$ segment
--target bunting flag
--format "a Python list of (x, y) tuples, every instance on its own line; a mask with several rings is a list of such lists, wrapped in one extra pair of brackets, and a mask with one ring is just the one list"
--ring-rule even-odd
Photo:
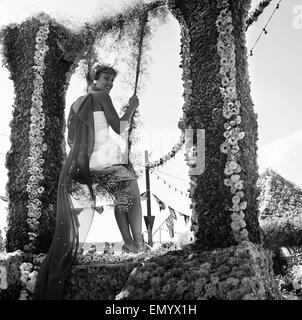
[(188, 221), (189, 223), (190, 216), (184, 214), (180, 212), (178, 212), (179, 215), (184, 217), (185, 224), (187, 225)]
[[(189, 223), (190, 216), (184, 214), (172, 208), (168, 205), (168, 208), (170, 212), (170, 216), (174, 219), (177, 220), (177, 216), (176, 212), (181, 216), (185, 217), (184, 218), (185, 224), (187, 225), (188, 221)], [(160, 211), (166, 209), (166, 204), (161, 200), (154, 194), (152, 194), (155, 199), (157, 202), (159, 206)], [(147, 199), (147, 192), (145, 192), (140, 195), (142, 201)], [(173, 230), (174, 228), (174, 223), (173, 225)]]
[(168, 229), (170, 236), (172, 239), (174, 236), (174, 223), (172, 214), (170, 214), (168, 218), (166, 220), (166, 225)]
[(3, 196), (0, 196), (0, 199), (6, 202), (7, 202), (7, 198)]
[(177, 218), (175, 210), (169, 206), (168, 207), (171, 215), (176, 221), (177, 219)]
[(141, 196), (140, 194), (141, 198), (142, 201), (147, 200), (147, 192), (142, 193)]
[(100, 214), (102, 214), (104, 210), (104, 207), (102, 206), (97, 206), (99, 207), (95, 207), (95, 210)]
[(153, 196), (157, 202), (159, 206), (160, 210), (161, 212), (161, 210), (165, 210), (166, 208), (166, 206), (164, 202), (160, 200), (157, 196), (153, 194)]

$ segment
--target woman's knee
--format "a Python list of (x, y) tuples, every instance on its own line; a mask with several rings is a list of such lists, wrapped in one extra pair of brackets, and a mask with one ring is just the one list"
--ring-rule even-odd
[(133, 201), (137, 203), (138, 202), (140, 202), (140, 196), (137, 180), (131, 180), (129, 183), (129, 192)]

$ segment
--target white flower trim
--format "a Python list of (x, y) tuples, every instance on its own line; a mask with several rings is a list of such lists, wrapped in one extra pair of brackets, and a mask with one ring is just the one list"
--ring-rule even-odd
[(228, 9), (229, 5), (228, 0), (219, 0), (217, 6), (221, 11), (216, 21), (216, 24), (219, 35), (217, 45), (218, 53), (220, 57), (220, 71), (222, 88), (220, 88), (223, 99), (223, 104), (222, 115), (228, 121), (224, 123), (225, 132), (224, 133), (225, 140), (220, 147), (221, 152), (227, 155), (227, 160), (224, 172), (226, 176), (224, 180), (224, 184), (229, 187), (232, 195), (232, 200), (231, 217), (232, 221), (231, 226), (234, 237), (239, 243), (245, 240), (248, 241), (248, 232), (246, 228), (244, 210), (246, 210), (248, 204), (243, 199), (245, 195), (243, 191), (244, 183), (240, 175), (242, 169), (239, 163), (239, 140), (243, 139), (245, 135), (239, 126), (241, 122), (240, 110), (241, 104), (237, 97), (236, 79), (235, 50), (235, 39), (232, 33), (233, 27), (232, 12)]
[(146, 168), (150, 169), (163, 165), (173, 157), (181, 150), (185, 140), (184, 137), (184, 133), (182, 133), (180, 140), (180, 141), (175, 144), (170, 152), (165, 155), (158, 160), (154, 161), (150, 161), (147, 163), (145, 164)]
[(24, 262), (25, 263), (22, 263), (20, 267), (21, 275), (20, 279), (23, 285), (23, 289), (21, 289), (20, 294), (19, 300), (28, 300), (28, 291), (32, 293), (34, 292), (34, 289), (38, 274), (37, 270), (33, 270), (33, 264)]
[(43, 92), (43, 77), (46, 67), (44, 62), (45, 56), (49, 48), (46, 44), (49, 32), (49, 25), (47, 23), (39, 27), (36, 36), (36, 49), (34, 59), (35, 66), (33, 66), (35, 78), (33, 83), (34, 89), (32, 96), (32, 105), (30, 111), (31, 116), (30, 118), (29, 143), (30, 147), (29, 166), (28, 171), (30, 175), (26, 188), (29, 198), (27, 206), (28, 210), (28, 215), (27, 222), (32, 232), (28, 232), (30, 242), (35, 240), (37, 236), (37, 231), (39, 224), (38, 220), (41, 216), (41, 207), (42, 203), (39, 199), (44, 191), (44, 187), (39, 184), (44, 179), (42, 166), (44, 165), (43, 152), (47, 150), (47, 145), (43, 141), (45, 122), (45, 115), (43, 112), (43, 102), (42, 98)]

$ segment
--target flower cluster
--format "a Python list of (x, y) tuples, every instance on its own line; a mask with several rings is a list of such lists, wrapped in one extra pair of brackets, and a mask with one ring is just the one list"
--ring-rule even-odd
[[(189, 175), (194, 175), (194, 168), (198, 167), (199, 168), (204, 168), (204, 163), (205, 159), (201, 154), (197, 154), (199, 149), (204, 149), (205, 147), (205, 130), (203, 129), (198, 129), (198, 130), (194, 132), (192, 128), (189, 126), (189, 130), (186, 131), (185, 140), (185, 160), (190, 169), (189, 170)], [(198, 142), (194, 143), (194, 137), (195, 133), (197, 136), (197, 141)]]
[(301, 290), (302, 288), (302, 265), (294, 265), (292, 268), (291, 273), (292, 277), (292, 281), (293, 287), (295, 290)]
[(47, 150), (47, 145), (43, 141), (45, 122), (45, 115), (43, 112), (43, 102), (42, 98), (43, 92), (43, 82), (44, 84), (43, 76), (45, 72), (45, 64), (44, 62), (45, 56), (49, 48), (46, 44), (49, 32), (49, 24), (44, 25), (39, 27), (36, 36), (36, 49), (34, 59), (34, 64), (33, 68), (35, 77), (34, 82), (34, 90), (31, 98), (32, 104), (30, 111), (31, 116), (30, 121), (29, 141), (30, 145), (30, 156), (28, 157), (29, 165), (28, 171), (30, 175), (26, 188), (29, 198), (27, 206), (28, 210), (28, 217), (27, 221), (32, 232), (28, 232), (29, 236), (30, 242), (34, 241), (37, 236), (37, 231), (39, 223), (38, 220), (41, 215), (41, 207), (42, 203), (39, 199), (44, 191), (44, 187), (40, 185), (40, 181), (44, 179), (42, 166), (44, 165), (43, 152)]
[(261, 1), (249, 16), (246, 23), (247, 23), (246, 29), (251, 25), (258, 20), (258, 18), (263, 12), (266, 7), (270, 4), (272, 0), (264, 0), (262, 1)]
[(242, 200), (245, 195), (243, 191), (244, 185), (240, 175), (242, 168), (238, 162), (240, 155), (239, 141), (244, 138), (245, 133), (241, 131), (239, 126), (241, 122), (240, 110), (241, 104), (237, 99), (236, 86), (235, 46), (235, 39), (232, 34), (233, 26), (232, 16), (231, 12), (228, 8), (228, 1), (224, 0), (219, 0), (217, 7), (222, 10), (216, 21), (216, 24), (219, 35), (217, 45), (218, 53), (220, 57), (221, 92), (223, 99), (223, 106), (222, 115), (227, 120), (224, 124), (224, 134), (225, 140), (220, 147), (221, 152), (227, 155), (227, 159), (224, 174), (228, 177), (224, 180), (224, 184), (229, 187), (232, 195), (232, 208), (229, 210), (232, 211), (231, 217), (232, 221), (231, 226), (235, 238), (239, 243), (244, 240), (248, 240), (248, 232), (245, 228), (246, 224), (244, 220), (244, 211), (247, 207), (247, 202)]
[(163, 165), (173, 157), (175, 156), (178, 151), (180, 151), (185, 141), (184, 136), (184, 134), (182, 134), (179, 142), (176, 143), (173, 147), (171, 151), (162, 157), (158, 160), (152, 162), (148, 162), (146, 165), (146, 167), (150, 169), (153, 168)]
[(7, 289), (8, 285), (7, 280), (7, 269), (5, 265), (2, 265), (0, 262), (0, 290)]
[(20, 279), (23, 284), (23, 288), (20, 292), (20, 296), (19, 300), (28, 300), (28, 294), (27, 290), (32, 293), (33, 293), (38, 273), (36, 270), (33, 270), (33, 266), (34, 267), (32, 263), (24, 263), (26, 262), (22, 263), (20, 267), (21, 273), (21, 277)]

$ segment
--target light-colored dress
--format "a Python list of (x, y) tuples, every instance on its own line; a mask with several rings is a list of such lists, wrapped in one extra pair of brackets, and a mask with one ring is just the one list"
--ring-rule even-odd
[(93, 113), (94, 119), (94, 123), (95, 139), (94, 148), (90, 160), (89, 167), (91, 171), (98, 171), (110, 166), (123, 163), (123, 160), (121, 148), (116, 141), (115, 142), (109, 134), (109, 126), (105, 116), (104, 111), (94, 111)]

